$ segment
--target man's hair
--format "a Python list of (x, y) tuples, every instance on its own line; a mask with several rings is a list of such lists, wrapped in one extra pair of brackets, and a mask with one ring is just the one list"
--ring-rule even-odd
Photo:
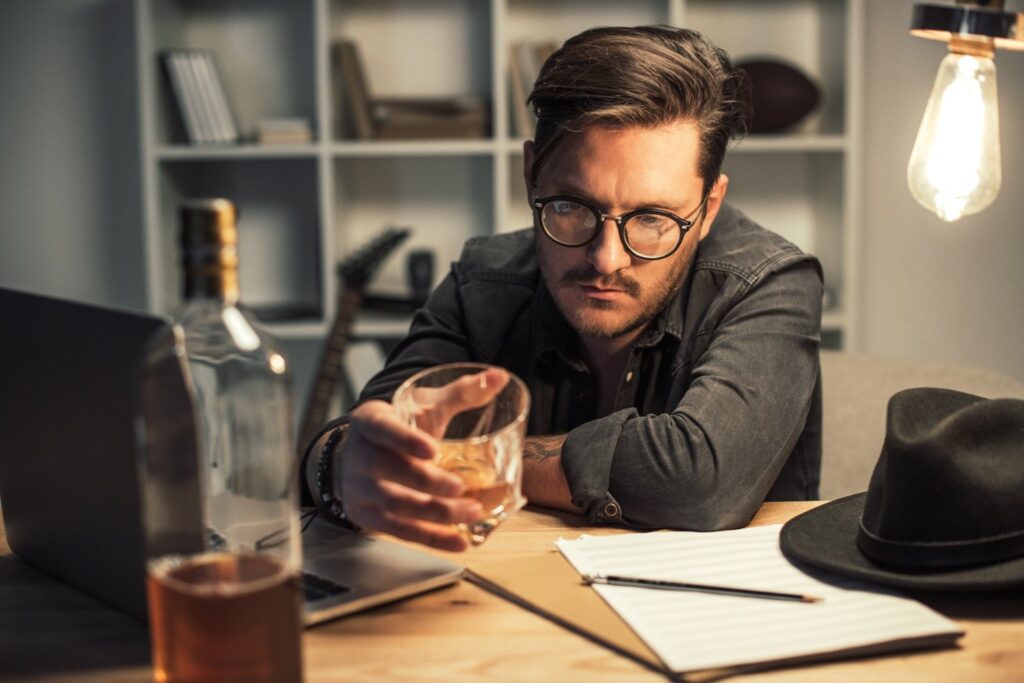
[(534, 164), (530, 171), (531, 184), (535, 183), (540, 170), (566, 136), (594, 125), (654, 127), (687, 118), (697, 123), (701, 146), (697, 167), (707, 194), (717, 180), (729, 140), (745, 134), (749, 102), (749, 85), (744, 73), (733, 66), (727, 54), (695, 31), (664, 26), (604, 27), (587, 30), (570, 39), (544, 63), (528, 101), (537, 115)]

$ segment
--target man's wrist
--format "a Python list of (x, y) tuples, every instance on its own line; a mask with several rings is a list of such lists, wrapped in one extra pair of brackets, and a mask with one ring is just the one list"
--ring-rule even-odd
[(572, 511), (577, 511), (571, 503), (571, 496), (561, 463), (561, 450), (567, 435), (532, 436), (525, 439), (523, 451), (523, 494), (532, 504)]
[(335, 484), (341, 465), (337, 450), (344, 437), (348, 427), (347, 423), (338, 426), (330, 432), (326, 441), (320, 450), (317, 462), (315, 481), (317, 504), (330, 520), (344, 527), (358, 531), (361, 529), (349, 519)]

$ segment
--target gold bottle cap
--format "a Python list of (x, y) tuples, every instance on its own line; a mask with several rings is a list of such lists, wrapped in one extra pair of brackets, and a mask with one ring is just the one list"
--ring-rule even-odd
[(237, 301), (238, 292), (237, 209), (230, 200), (219, 198), (187, 200), (181, 204), (180, 211), (182, 226), (181, 241), (185, 279), (186, 299), (198, 296), (215, 296)]

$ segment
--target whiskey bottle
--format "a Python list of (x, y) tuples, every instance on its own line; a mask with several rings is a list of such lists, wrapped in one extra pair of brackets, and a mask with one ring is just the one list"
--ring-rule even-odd
[(301, 563), (290, 378), (282, 349), (239, 302), (238, 237), (235, 205), (223, 199), (189, 201), (180, 209), (184, 300), (173, 321), (172, 333), (152, 342), (143, 372), (141, 430), (144, 457), (141, 464), (144, 515), (147, 544), (147, 584), (155, 680), (165, 681), (301, 681), (299, 572)]

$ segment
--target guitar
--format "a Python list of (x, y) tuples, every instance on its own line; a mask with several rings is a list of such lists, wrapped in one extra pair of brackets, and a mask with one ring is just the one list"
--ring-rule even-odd
[(386, 257), (411, 234), (408, 228), (388, 228), (387, 230), (359, 249), (338, 265), (337, 273), (343, 284), (340, 290), (332, 326), (322, 350), (299, 433), (298, 449), (301, 457), (308, 445), (317, 435), (327, 421), (330, 402), (341, 377), (343, 355), (349, 339), (352, 325), (363, 301), (366, 285)]

